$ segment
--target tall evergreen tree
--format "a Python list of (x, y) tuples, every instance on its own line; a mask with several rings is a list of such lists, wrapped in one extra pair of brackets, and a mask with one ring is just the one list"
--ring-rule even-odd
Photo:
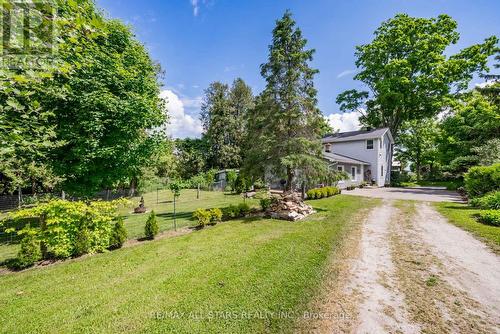
[(320, 137), (323, 130), (324, 120), (317, 106), (316, 91), (313, 82), (314, 75), (319, 72), (308, 66), (313, 57), (314, 51), (305, 49), (307, 43), (288, 10), (281, 19), (277, 21), (273, 33), (272, 43), (269, 47), (269, 61), (261, 66), (261, 74), (266, 81), (266, 87), (259, 98), (256, 107), (251, 114), (251, 119), (249, 123), (248, 140), (249, 145), (245, 168), (249, 173), (260, 177), (264, 173), (271, 173), (274, 175), (283, 176), (287, 179), (286, 190), (292, 189), (297, 176), (307, 173), (322, 171), (326, 166), (321, 157)]
[(204, 134), (209, 146), (209, 163), (211, 167), (222, 168), (239, 168), (242, 161), (242, 145), (245, 128), (245, 121), (248, 110), (253, 107), (253, 96), (250, 88), (242, 79), (238, 78), (233, 83), (231, 88), (226, 84), (218, 82), (213, 82), (205, 92), (205, 98), (202, 105), (201, 119), (203, 124)]

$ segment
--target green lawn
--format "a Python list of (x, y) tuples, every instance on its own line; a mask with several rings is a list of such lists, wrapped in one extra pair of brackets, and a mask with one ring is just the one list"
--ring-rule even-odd
[[(310, 202), (319, 212), (303, 221), (293, 222), (265, 219), (246, 219), (232, 221), (179, 237), (163, 239), (111, 252), (74, 260), (52, 266), (0, 276), (0, 328), (3, 333), (66, 333), (73, 332), (102, 333), (125, 332), (160, 333), (216, 333), (291, 332), (294, 321), (291, 313), (277, 313), (281, 311), (301, 312), (317, 291), (327, 259), (356, 223), (353, 219), (359, 210), (378, 204), (378, 200), (342, 195)], [(158, 319), (151, 315), (159, 314)]]
[[(189, 226), (195, 223), (191, 218), (192, 212), (199, 208), (204, 208), (223, 207), (232, 204), (238, 204), (244, 201), (243, 197), (239, 195), (226, 194), (221, 192), (200, 191), (200, 195), (198, 200), (196, 190), (186, 189), (181, 192), (181, 196), (176, 199), (176, 221), (177, 227)], [(161, 231), (169, 230), (174, 228), (173, 209), (173, 199), (172, 192), (168, 190), (161, 190), (157, 193), (156, 191), (144, 194), (145, 205), (148, 209), (156, 212), (159, 225)], [(120, 215), (125, 216), (125, 225), (130, 239), (136, 239), (144, 236), (144, 226), (149, 213), (143, 214), (134, 214), (132, 207), (120, 209)], [(16, 256), (19, 247), (17, 242), (11, 242), (11, 238), (0, 235), (0, 263), (8, 259)], [(258, 206), (258, 200), (246, 199), (248, 204)], [(132, 199), (134, 206), (138, 206), (140, 197), (136, 197)]]
[(439, 187), (446, 187), (447, 190), (455, 190), (459, 187), (462, 186), (462, 183), (454, 181), (427, 181), (421, 180), (423, 181), (403, 182), (401, 184), (402, 187), (414, 187), (418, 186)]
[(493, 251), (500, 254), (500, 227), (491, 226), (480, 223), (475, 219), (474, 215), (478, 213), (481, 210), (472, 208), (465, 204), (445, 202), (435, 203), (437, 210), (447, 218), (449, 222), (470, 232), (491, 247)]
[[(197, 200), (197, 190), (188, 189), (181, 191), (181, 196), (176, 199), (176, 221), (177, 227), (189, 226), (195, 224), (191, 217), (193, 212), (198, 208), (205, 208), (224, 207), (229, 205), (242, 203), (244, 200), (241, 195), (227, 194), (220, 192), (200, 191), (200, 198)], [(173, 209), (173, 196), (171, 190), (161, 190), (158, 192), (149, 192), (144, 195), (145, 205), (149, 210), (154, 210), (158, 220), (160, 231), (166, 231), (174, 228)], [(144, 236), (144, 225), (149, 214), (134, 214), (132, 208), (123, 208), (119, 213), (125, 217), (125, 225), (128, 232), (129, 238), (138, 238)], [(251, 199), (246, 199), (248, 204), (258, 206), (258, 201)], [(132, 199), (134, 206), (138, 206), (140, 198), (140, 196)]]

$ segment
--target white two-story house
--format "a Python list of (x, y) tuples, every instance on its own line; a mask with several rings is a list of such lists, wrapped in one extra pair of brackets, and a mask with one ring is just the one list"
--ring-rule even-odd
[(394, 141), (389, 128), (381, 128), (338, 133), (326, 136), (322, 139), (323, 149), (323, 155), (325, 159), (331, 162), (331, 167), (341, 171), (347, 172), (351, 178), (349, 183), (358, 184), (363, 182), (372, 183), (380, 187), (390, 183), (390, 173)]

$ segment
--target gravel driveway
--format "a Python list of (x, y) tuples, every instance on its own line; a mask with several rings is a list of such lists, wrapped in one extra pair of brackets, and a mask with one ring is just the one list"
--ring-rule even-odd
[(455, 191), (451, 191), (437, 187), (425, 187), (403, 188), (376, 188), (369, 187), (364, 189), (357, 188), (351, 191), (343, 190), (343, 194), (376, 198), (410, 200), (424, 201), (437, 202), (463, 202), (461, 196)]

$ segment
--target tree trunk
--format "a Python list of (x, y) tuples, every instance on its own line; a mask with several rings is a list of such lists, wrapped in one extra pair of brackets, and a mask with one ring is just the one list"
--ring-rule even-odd
[(129, 197), (133, 197), (135, 194), (136, 189), (137, 181), (135, 177), (133, 177), (130, 182), (129, 195)]
[(291, 168), (289, 167), (287, 167), (287, 183), (285, 189), (287, 191), (291, 191), (292, 189), (293, 176), (293, 172)]

